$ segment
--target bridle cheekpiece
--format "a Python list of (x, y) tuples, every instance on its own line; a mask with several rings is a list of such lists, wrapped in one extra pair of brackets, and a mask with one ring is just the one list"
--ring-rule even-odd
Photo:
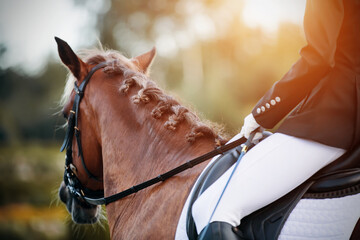
[(73, 197), (78, 199), (81, 203), (87, 202), (85, 198), (87, 197), (96, 198), (102, 198), (104, 195), (103, 190), (94, 191), (87, 188), (83, 186), (77, 176), (77, 169), (73, 163), (73, 159), (72, 154), (73, 153), (72, 144), (73, 137), (75, 136), (78, 148), (78, 155), (81, 159), (82, 165), (89, 178), (96, 180), (94, 181), (102, 182), (102, 180), (98, 178), (91, 173), (86, 166), (84, 159), (80, 135), (80, 130), (78, 126), (78, 119), (79, 109), (80, 103), (84, 95), (84, 91), (86, 86), (94, 73), (98, 70), (104, 67), (109, 64), (106, 62), (102, 62), (91, 69), (79, 86), (74, 82), (74, 90), (76, 94), (72, 108), (69, 113), (66, 135), (63, 143), (60, 150), (62, 153), (66, 148), (65, 165), (64, 178), (64, 182), (70, 193)]

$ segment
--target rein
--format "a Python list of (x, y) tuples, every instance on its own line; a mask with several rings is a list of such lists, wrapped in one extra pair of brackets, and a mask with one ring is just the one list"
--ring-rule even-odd
[(139, 184), (125, 190), (116, 194), (106, 197), (95, 199), (83, 196), (87, 203), (95, 205), (100, 205), (104, 204), (106, 205), (113, 202), (135, 193), (141, 190), (151, 186), (157, 183), (162, 182), (170, 178), (175, 175), (195, 166), (219, 154), (221, 154), (238, 146), (245, 142), (243, 138), (242, 138), (223, 146), (218, 147), (214, 150), (189, 161), (169, 171), (159, 175), (158, 176)]
[(80, 103), (81, 100), (84, 95), (85, 88), (92, 76), (96, 71), (108, 65), (108, 62), (103, 62), (93, 67), (80, 85), (74, 84), (74, 89), (76, 93), (73, 106), (68, 119), (68, 126), (63, 144), (60, 150), (61, 152), (66, 148), (64, 180), (65, 185), (67, 186), (72, 196), (85, 203), (95, 205), (105, 205), (121, 199), (153, 185), (157, 183), (165, 181), (173, 176), (197, 165), (219, 154), (221, 154), (236, 147), (245, 142), (244, 137), (222, 146), (216, 148), (212, 151), (191, 160), (171, 170), (151, 179), (127, 189), (123, 191), (104, 198), (104, 194), (103, 190), (96, 191), (85, 188), (81, 183), (77, 176), (76, 172), (77, 172), (76, 168), (73, 164), (72, 152), (72, 140), (75, 134), (78, 150), (78, 155), (81, 159), (82, 165), (89, 178), (91, 178), (102, 183), (102, 180), (93, 175), (87, 168), (84, 160), (80, 136), (80, 131), (78, 127), (78, 115)]

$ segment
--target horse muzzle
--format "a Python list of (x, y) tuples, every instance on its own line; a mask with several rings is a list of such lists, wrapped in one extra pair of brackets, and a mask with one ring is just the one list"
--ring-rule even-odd
[(101, 209), (100, 210), (100, 206), (93, 205), (89, 204), (82, 199), (82, 198), (77, 196), (73, 194), (68, 185), (67, 187), (63, 181), (60, 185), (59, 190), (59, 197), (62, 202), (66, 205), (68, 211), (71, 215), (74, 222), (78, 224), (93, 224), (97, 222), (99, 218)]

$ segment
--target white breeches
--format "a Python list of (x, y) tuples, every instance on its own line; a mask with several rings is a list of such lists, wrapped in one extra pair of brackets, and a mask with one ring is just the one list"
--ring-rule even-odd
[[(239, 225), (242, 218), (276, 200), (297, 187), (320, 169), (338, 158), (345, 153), (344, 149), (335, 148), (312, 141), (298, 138), (280, 133), (275, 133), (263, 141), (258, 144), (245, 155), (238, 166), (210, 222), (219, 221), (227, 222), (234, 226)], [(192, 213), (199, 234), (208, 223), (210, 216), (229, 177), (232, 171), (234, 166), (232, 166), (213, 184), (197, 199), (192, 208)]]

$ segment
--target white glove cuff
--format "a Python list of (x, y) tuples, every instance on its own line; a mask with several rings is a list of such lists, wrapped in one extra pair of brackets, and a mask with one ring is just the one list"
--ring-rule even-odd
[[(242, 128), (241, 133), (245, 138), (249, 138), (251, 132), (252, 132), (256, 129), (260, 127), (261, 127), (256, 121), (252, 113), (247, 116), (246, 116), (244, 120), (244, 124)], [(256, 140), (260, 139), (262, 137), (262, 133), (260, 133), (265, 129), (261, 128), (260, 131), (260, 132), (256, 133), (254, 138), (253, 141)]]

